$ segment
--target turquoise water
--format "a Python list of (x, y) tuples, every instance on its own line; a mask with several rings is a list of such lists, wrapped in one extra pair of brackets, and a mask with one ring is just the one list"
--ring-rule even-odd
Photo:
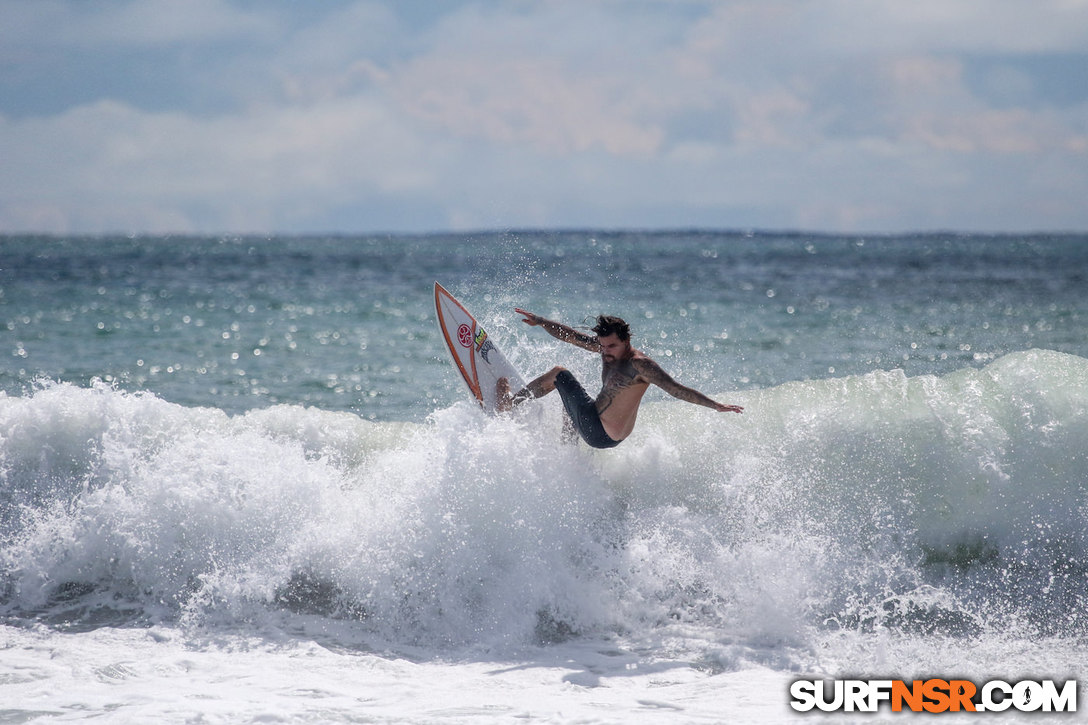
[(86, 385), (96, 378), (128, 391), (145, 390), (182, 405), (215, 407), (233, 413), (284, 402), (352, 412), (371, 420), (420, 420), (464, 396), (435, 332), (431, 286), (437, 279), (468, 305), (527, 377), (558, 361), (593, 376), (593, 362), (551, 345), (516, 320), (515, 305), (576, 325), (604, 312), (628, 318), (639, 346), (688, 384), (712, 393), (899, 368), (912, 376), (980, 366), (1009, 352), (1040, 348), (1086, 356), (1088, 238), (1082, 236), (990, 237), (939, 235), (870, 238), (700, 232), (649, 233), (584, 231), (559, 233), (498, 233), (454, 236), (307, 238), (83, 238), (6, 237), (0, 240), (0, 324), (4, 334), (0, 389), (18, 395), (42, 379)]

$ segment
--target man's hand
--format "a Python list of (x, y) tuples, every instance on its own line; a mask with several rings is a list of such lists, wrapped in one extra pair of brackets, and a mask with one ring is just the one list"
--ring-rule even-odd
[(531, 326), (537, 326), (541, 324), (542, 318), (535, 314), (520, 308), (515, 308), (515, 312), (524, 316), (523, 322)]
[(743, 413), (742, 406), (721, 404), (698, 391), (678, 383), (653, 360), (643, 355), (639, 355), (630, 361), (638, 372), (640, 377), (646, 381), (659, 387), (669, 394), (681, 400), (711, 408), (719, 412), (728, 412)]

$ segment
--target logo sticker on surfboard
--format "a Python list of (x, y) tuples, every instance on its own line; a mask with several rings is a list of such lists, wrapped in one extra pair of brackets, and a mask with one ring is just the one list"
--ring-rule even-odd
[(490, 365), (492, 363), (488, 358), (489, 353), (496, 349), (491, 340), (485, 340), (478, 348), (478, 353), (483, 360)]
[(458, 341), (462, 346), (467, 348), (471, 347), (473, 342), (470, 327), (466, 324), (461, 324), (458, 328)]
[(435, 286), (435, 306), (440, 329), (453, 363), (473, 396), (487, 412), (494, 414), (500, 410), (497, 389), (499, 378), (505, 378), (507, 389), (515, 391), (524, 387), (523, 380), (470, 312), (436, 281)]

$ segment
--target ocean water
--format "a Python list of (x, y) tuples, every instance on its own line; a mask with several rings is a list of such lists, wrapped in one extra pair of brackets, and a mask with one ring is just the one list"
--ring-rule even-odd
[[(789, 709), (789, 684), (798, 677), (1077, 679), (1088, 677), (1088, 241), (1084, 235), (839, 237), (813, 234), (588, 231), (333, 238), (0, 238), (0, 722), (690, 722), (776, 722), (812, 719)], [(431, 288), (436, 279), (464, 301), (526, 378), (562, 363), (594, 390), (599, 361), (520, 322), (514, 305), (578, 326), (605, 312), (629, 319), (636, 344), (682, 382), (747, 411), (722, 415), (650, 391), (632, 437), (610, 452), (562, 443), (559, 400), (549, 398), (490, 419), (469, 400), (437, 333)]]

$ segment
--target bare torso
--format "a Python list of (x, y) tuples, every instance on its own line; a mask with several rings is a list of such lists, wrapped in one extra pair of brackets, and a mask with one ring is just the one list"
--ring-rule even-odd
[[(591, 352), (600, 353), (602, 361), (602, 387), (594, 403), (605, 433), (615, 441), (622, 441), (630, 435), (635, 425), (638, 409), (645, 393), (651, 385), (656, 385), (675, 398), (721, 411), (742, 412), (743, 407), (718, 403), (699, 392), (678, 383), (655, 362), (630, 345), (628, 335), (621, 339), (619, 332), (626, 330), (626, 323), (616, 318), (608, 318), (622, 325), (620, 331), (603, 333), (593, 337), (520, 308), (514, 308), (517, 313), (523, 315), (525, 323), (531, 326), (542, 326), (551, 336)], [(566, 370), (557, 366), (529, 383), (511, 399), (508, 390), (497, 388), (501, 398), (505, 397), (511, 405), (531, 397), (538, 398), (554, 390), (557, 376)], [(599, 325), (603, 325), (604, 317), (599, 317)], [(505, 378), (498, 383), (505, 386)]]
[(606, 433), (614, 440), (624, 440), (634, 428), (640, 403), (650, 383), (642, 378), (632, 361), (646, 357), (633, 348), (629, 356), (613, 361), (604, 361), (602, 368), (602, 388), (596, 399), (596, 406)]

